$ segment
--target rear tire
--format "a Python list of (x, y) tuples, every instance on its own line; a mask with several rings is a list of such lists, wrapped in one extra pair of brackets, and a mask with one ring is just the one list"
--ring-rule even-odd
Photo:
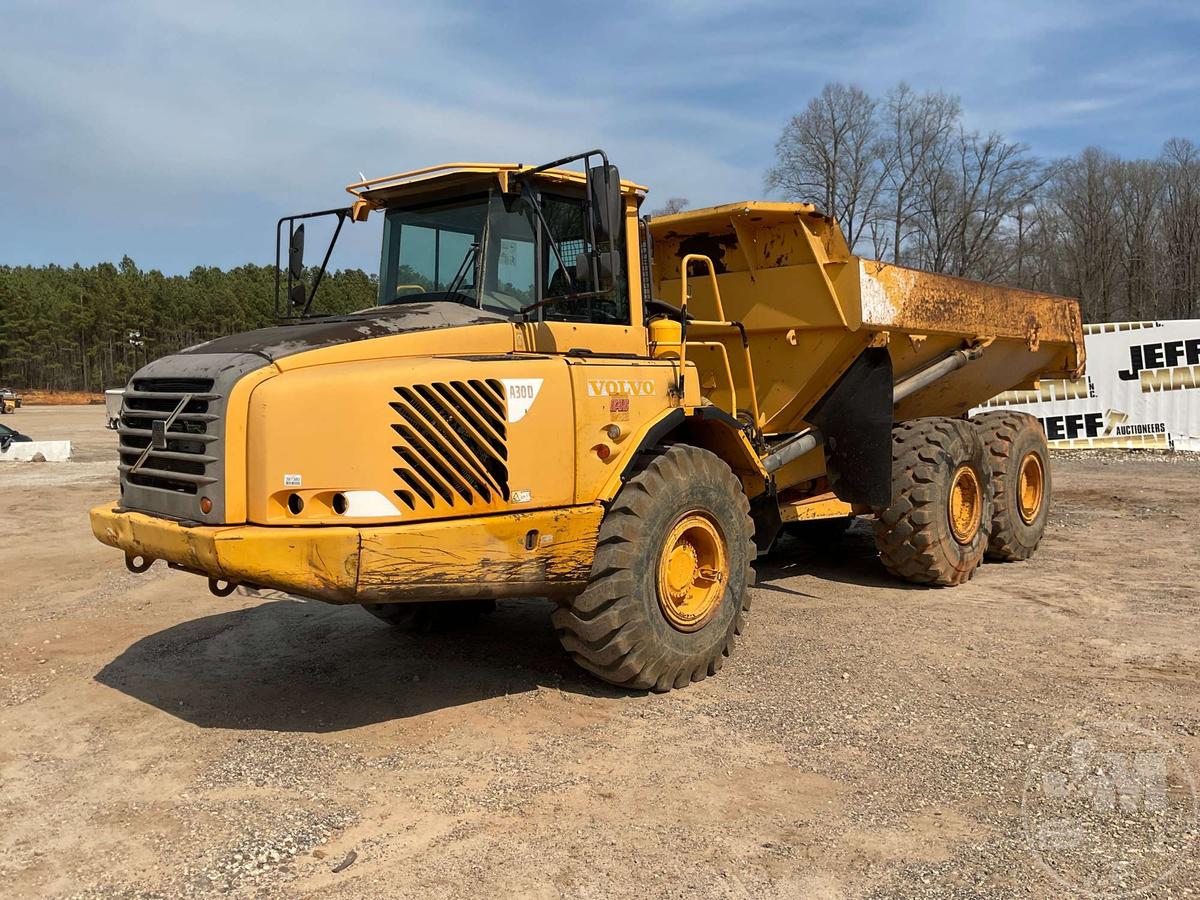
[(739, 481), (724, 462), (709, 451), (686, 445), (661, 446), (621, 489), (601, 524), (590, 582), (582, 593), (554, 612), (552, 620), (562, 644), (578, 664), (607, 682), (629, 688), (668, 691), (717, 673), (745, 626), (755, 550), (749, 504)]
[(987, 558), (998, 561), (1019, 561), (1032, 557), (1047, 527), (1052, 485), (1046, 437), (1036, 418), (1026, 413), (996, 410), (979, 414), (971, 420), (979, 431), (990, 467), (994, 506)]
[(494, 611), (496, 607), (494, 600), (464, 600), (456, 601), (374, 604), (363, 604), (363, 608), (370, 614), (387, 623), (397, 631), (415, 633), (456, 630), (474, 626), (482, 616)]
[(889, 507), (877, 513), (874, 535), (883, 565), (893, 575), (918, 584), (945, 586), (957, 585), (970, 579), (984, 556), (992, 514), (992, 494), (982, 441), (976, 428), (966, 421), (941, 417), (919, 419), (898, 423), (893, 430), (893, 501)]

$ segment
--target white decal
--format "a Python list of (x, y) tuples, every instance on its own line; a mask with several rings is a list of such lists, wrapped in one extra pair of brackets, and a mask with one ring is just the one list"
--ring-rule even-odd
[(511, 497), (511, 503), (527, 503), (531, 501), (532, 497), (531, 491), (527, 490), (513, 491)]
[(385, 495), (380, 492), (368, 490), (342, 492), (347, 504), (344, 517), (385, 517), (398, 516), (402, 513)]
[(302, 486), (302, 478), (300, 474), (285, 474), (283, 478), (283, 483), (285, 487), (298, 487)]
[(542, 378), (531, 378), (529, 379), (501, 379), (506, 391), (508, 412), (507, 421), (513, 423), (520, 421), (530, 409), (537, 397), (543, 382)]
[(616, 394), (638, 396), (654, 396), (656, 388), (653, 380), (589, 380), (587, 384), (588, 397), (608, 397)]

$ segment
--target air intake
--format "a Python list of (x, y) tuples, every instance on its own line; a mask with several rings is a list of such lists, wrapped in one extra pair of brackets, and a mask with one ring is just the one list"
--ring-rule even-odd
[(411, 510), (419, 509), (443, 513), (466, 507), (495, 506), (506, 503), (509, 497), (506, 436), (506, 405), (503, 385), (497, 380), (467, 380), (395, 388), (398, 399), (390, 404), (399, 419), (391, 425), (401, 442), (393, 448), (401, 464), (393, 470), (404, 485), (393, 492)]

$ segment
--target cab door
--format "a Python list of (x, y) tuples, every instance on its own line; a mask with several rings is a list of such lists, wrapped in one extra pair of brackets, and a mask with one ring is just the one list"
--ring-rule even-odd
[(580, 259), (586, 260), (591, 233), (585, 220), (585, 206), (582, 199), (546, 193), (541, 195), (542, 208), (552, 234), (538, 230), (536, 289), (541, 302), (536, 315), (518, 325), (517, 341), (526, 350), (539, 353), (566, 354), (579, 357), (598, 356), (648, 357), (647, 336), (643, 320), (636, 204), (632, 197), (623, 198), (623, 230), (616, 238), (621, 247), (621, 270), (605, 283), (609, 289), (604, 297), (571, 299), (571, 295), (587, 287), (587, 276), (575, 268)]

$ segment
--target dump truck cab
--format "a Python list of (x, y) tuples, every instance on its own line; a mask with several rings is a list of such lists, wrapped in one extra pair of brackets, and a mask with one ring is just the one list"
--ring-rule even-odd
[[(124, 548), (134, 568), (157, 559), (208, 576), (218, 592), (233, 586), (272, 587), (340, 603), (570, 593), (585, 583), (603, 496), (610, 499), (646, 431), (679, 405), (679, 366), (650, 356), (644, 313), (638, 210), (646, 188), (621, 179), (601, 153), (543, 166), (450, 164), (351, 185), (354, 205), (328, 213), (346, 221), (383, 216), (378, 305), (349, 315), (313, 316), (313, 291), (298, 288), (299, 266), (288, 260), (277, 326), (221, 338), (156, 361), (135, 374), (124, 394), (119, 436), (122, 502), (97, 533)], [(487, 552), (483, 563), (464, 553), (453, 567), (433, 547), (447, 541), (444, 523), (469, 521), (472, 548), (500, 540), (504, 553)], [(295, 254), (306, 216), (281, 219), (281, 242)], [(237, 528), (259, 528), (253, 560), (232, 559), (246, 535)], [(265, 559), (264, 546), (286, 545), (290, 559)], [(116, 539), (114, 528), (138, 523), (139, 537)], [(404, 574), (394, 566), (407, 553), (415, 569)], [(557, 168), (572, 161), (586, 164), (583, 172)]]
[[(589, 173), (591, 180), (575, 172), (547, 169), (529, 174), (516, 165), (464, 165), (366, 183), (356, 190), (358, 210), (378, 207), (384, 218), (379, 285), (379, 307), (441, 301), (461, 303), (522, 324), (539, 324), (522, 336), (530, 339), (529, 351), (558, 352), (569, 349), (626, 353), (640, 344), (645, 356), (636, 232), (638, 207), (646, 189), (620, 180), (614, 166)], [(634, 239), (626, 243), (626, 231), (633, 231)]]
[[(538, 165), (456, 163), (355, 183), (350, 207), (282, 218), (277, 225), (277, 325), (208, 342), (152, 362), (134, 375), (124, 393), (119, 425), (121, 498), (92, 510), (93, 532), (141, 572), (157, 561), (208, 578), (212, 591), (273, 589), (335, 603), (357, 603), (391, 624), (412, 624), (433, 611), (472, 614), (501, 597), (548, 596), (560, 603), (553, 624), (575, 660), (604, 679), (632, 687), (667, 689), (714, 674), (745, 625), (752, 561), (788, 522), (873, 517), (885, 567), (910, 581), (950, 585), (967, 579), (986, 553), (1024, 559), (1041, 539), (1050, 492), (1045, 442), (1022, 420), (967, 423), (965, 411), (988, 397), (1047, 375), (1074, 375), (1082, 366), (1082, 331), (1073, 301), (887, 266), (854, 256), (834, 222), (809, 205), (748, 202), (641, 220), (645, 188), (623, 179), (600, 150)], [(335, 233), (373, 216), (384, 218), (376, 305), (348, 314), (316, 316), (328, 249), (311, 285), (304, 277), (304, 223), (320, 215), (336, 219)]]

